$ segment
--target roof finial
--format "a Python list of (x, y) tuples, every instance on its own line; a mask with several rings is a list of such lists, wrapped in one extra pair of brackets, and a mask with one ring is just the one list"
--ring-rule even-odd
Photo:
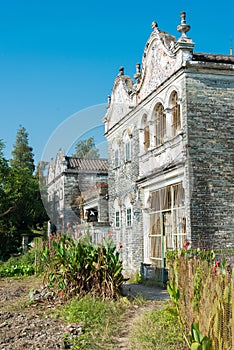
[(187, 37), (186, 33), (190, 30), (191, 26), (186, 23), (186, 12), (182, 12), (180, 13), (181, 19), (181, 24), (177, 26), (177, 30), (183, 35), (180, 37), (184, 38), (188, 38)]
[(156, 21), (153, 21), (151, 26), (152, 28), (152, 30), (154, 30), (158, 29), (158, 25)]
[(137, 83), (141, 82), (140, 81), (141, 75), (141, 65), (142, 64), (138, 63), (136, 65), (136, 72), (134, 76), (134, 78), (135, 78)]
[(124, 68), (122, 65), (119, 69), (118, 77), (119, 76), (124, 75)]

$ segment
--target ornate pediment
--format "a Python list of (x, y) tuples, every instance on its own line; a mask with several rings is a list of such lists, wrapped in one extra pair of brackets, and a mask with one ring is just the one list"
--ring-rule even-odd
[(138, 103), (153, 91), (164, 81), (174, 73), (178, 68), (177, 58), (174, 53), (174, 49), (176, 41), (174, 37), (167, 33), (158, 29), (157, 25), (153, 21), (153, 31), (146, 45), (143, 56), (141, 77), (138, 81), (137, 85), (136, 90), (138, 94)]
[(61, 149), (60, 149), (57, 154), (56, 158), (55, 167), (55, 177), (59, 176), (64, 170), (64, 155)]
[(139, 62), (136, 66), (136, 73), (134, 77), (136, 81), (135, 85), (129, 76), (124, 75), (123, 67), (120, 68), (120, 72), (115, 80), (111, 97), (109, 97), (107, 114), (104, 119), (107, 132), (125, 116), (137, 105), (154, 91), (164, 82), (169, 78), (181, 67), (189, 60), (192, 58), (194, 43), (186, 34), (189, 31), (190, 27), (186, 22), (185, 12), (181, 12), (181, 24), (176, 28), (182, 35), (176, 42), (176, 38), (165, 31), (159, 30), (156, 22), (152, 22), (152, 28), (153, 30), (146, 44), (142, 61), (142, 70)]
[(132, 105), (132, 95), (134, 88), (132, 79), (128, 76), (124, 74), (122, 66), (118, 75), (115, 80), (114, 85), (112, 90), (112, 94), (109, 100), (108, 112), (105, 119), (107, 130), (111, 129), (123, 116), (129, 113)]

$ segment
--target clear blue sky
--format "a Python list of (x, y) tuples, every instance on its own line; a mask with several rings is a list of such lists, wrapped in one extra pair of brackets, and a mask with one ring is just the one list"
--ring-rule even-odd
[(194, 51), (229, 54), (230, 37), (234, 35), (234, 0), (220, 1), (201, 0), (179, 1), (130, 1), (116, 1), (40, 0), (0, 0), (0, 112), (1, 122), (0, 137), (6, 144), (5, 154), (9, 159), (19, 124), (26, 128), (29, 133), (30, 144), (33, 148), (36, 162), (39, 161), (45, 145), (57, 126), (80, 109), (107, 102), (107, 96), (111, 91), (114, 79), (121, 65), (125, 66), (125, 73), (132, 76), (135, 71), (135, 64), (141, 60), (145, 44), (151, 32), (151, 24), (153, 20), (157, 21), (160, 29), (167, 31), (179, 38), (179, 33), (175, 30), (180, 21), (180, 11), (187, 11), (187, 22), (192, 26), (189, 35), (195, 43)]

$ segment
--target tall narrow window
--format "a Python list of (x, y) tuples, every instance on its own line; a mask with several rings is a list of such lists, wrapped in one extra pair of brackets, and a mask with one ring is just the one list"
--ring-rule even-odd
[(125, 143), (125, 160), (126, 162), (131, 160), (131, 151), (130, 142), (131, 141)]
[(147, 122), (147, 116), (144, 116), (144, 120), (143, 118), (144, 123), (143, 127), (144, 129), (144, 150), (147, 151), (150, 145), (150, 135), (149, 126)]
[(174, 91), (171, 96), (172, 110), (172, 132), (173, 136), (176, 136), (178, 132), (181, 128), (181, 121), (180, 110), (180, 106), (178, 103), (178, 95), (176, 91)]
[(114, 166), (115, 168), (119, 166), (119, 153), (118, 148), (116, 151), (115, 149), (114, 158)]
[(127, 227), (133, 226), (132, 225), (132, 212), (131, 208), (127, 208), (126, 213), (126, 223)]
[(115, 227), (118, 228), (120, 227), (120, 213), (121, 212), (117, 211), (115, 213)]
[(157, 104), (155, 108), (155, 140), (156, 146), (157, 146), (161, 145), (164, 141), (166, 136), (166, 115), (164, 111), (164, 108), (162, 104)]

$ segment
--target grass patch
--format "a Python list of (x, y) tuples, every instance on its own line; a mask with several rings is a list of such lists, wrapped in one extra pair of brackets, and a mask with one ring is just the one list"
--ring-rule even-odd
[(121, 317), (128, 308), (129, 310), (130, 302), (125, 298), (121, 298), (117, 301), (109, 300), (104, 301), (96, 297), (86, 296), (78, 300), (74, 300), (59, 312), (63, 319), (69, 322), (79, 323), (82, 328), (82, 333), (77, 339), (68, 339), (68, 342), (72, 343), (72, 349), (113, 349), (113, 343), (119, 328), (118, 322), (120, 321)]
[(128, 350), (141, 350), (145, 349), (150, 350), (166, 350), (168, 349), (181, 350), (188, 349), (183, 339), (178, 323), (178, 319), (175, 314), (175, 310), (171, 307), (169, 303), (167, 302), (157, 309), (151, 311), (147, 311), (135, 319), (131, 330), (130, 339), (131, 344)]

